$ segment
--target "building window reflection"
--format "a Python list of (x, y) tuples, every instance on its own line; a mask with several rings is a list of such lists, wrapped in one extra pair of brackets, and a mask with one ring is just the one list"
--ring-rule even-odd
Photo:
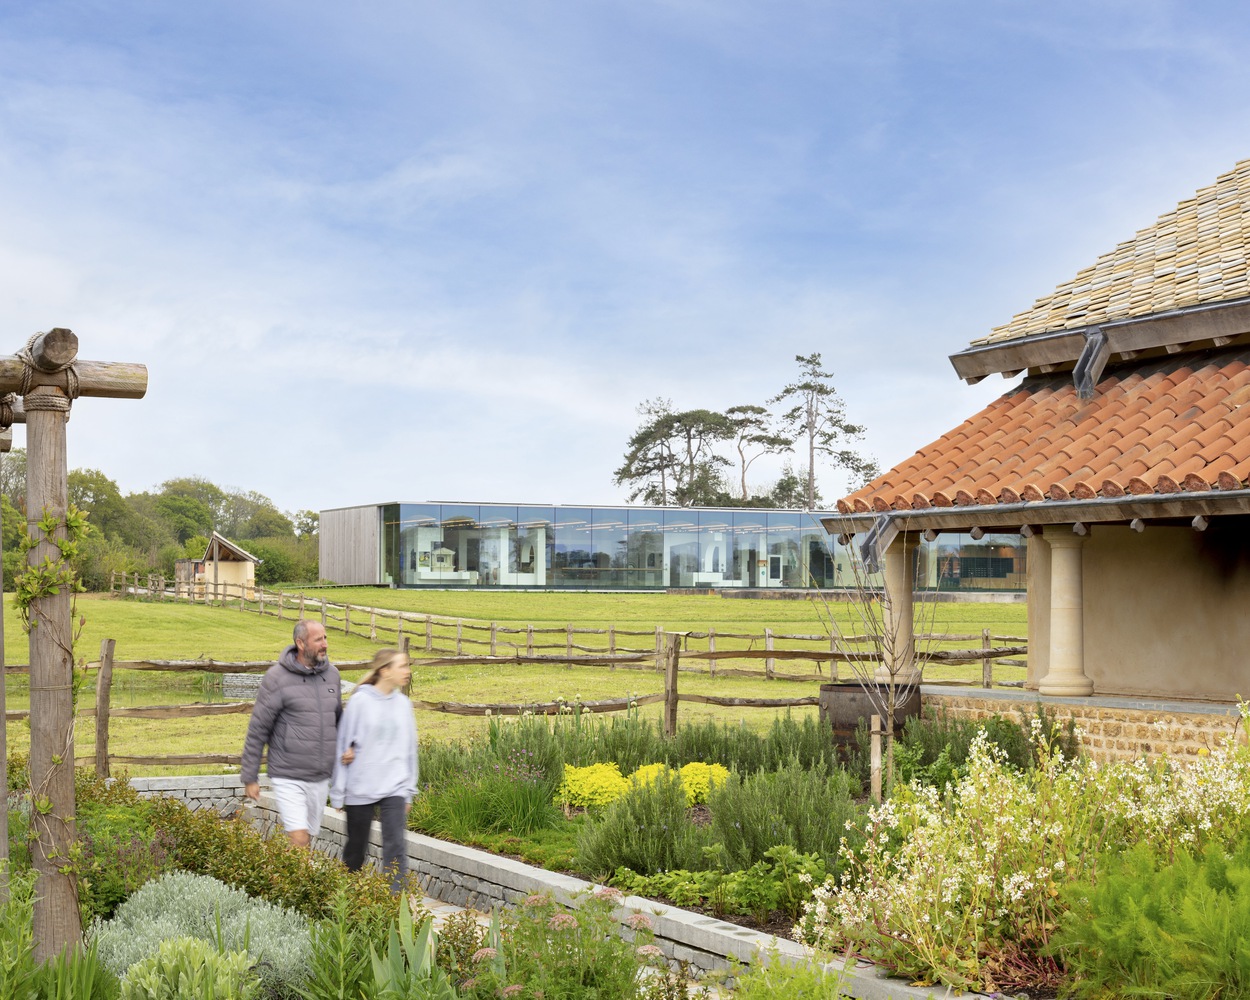
[[(865, 575), (857, 556), (859, 535), (848, 545), (835, 544), (819, 522), (820, 513), (753, 509), (524, 506), (437, 504), (391, 504), (378, 506), (380, 581), (395, 587), (488, 587), (636, 589), (859, 589), (880, 587), (880, 578)], [(942, 534), (917, 546), (915, 570), (918, 591), (1024, 591), (1026, 584), (1025, 544), (1018, 534), (994, 534), (975, 539), (965, 534)]]

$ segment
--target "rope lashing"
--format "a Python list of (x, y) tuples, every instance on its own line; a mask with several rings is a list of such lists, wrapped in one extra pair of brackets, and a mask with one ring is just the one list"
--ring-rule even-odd
[(37, 332), (30, 337), (24, 347), (15, 355), (23, 364), (22, 378), (19, 394), (25, 397), (31, 392), (34, 373), (39, 372), (43, 374), (56, 374), (62, 371), (66, 372), (67, 383), (65, 396), (60, 399), (58, 404), (57, 400), (46, 394), (41, 401), (41, 408), (70, 410), (71, 402), (79, 396), (79, 380), (74, 361), (52, 367), (46, 371), (36, 368), (33, 357), (33, 348), (37, 339), (44, 334)]

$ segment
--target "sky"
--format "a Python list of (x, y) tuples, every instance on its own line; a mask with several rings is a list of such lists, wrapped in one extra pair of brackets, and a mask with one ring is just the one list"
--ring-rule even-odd
[[(73, 328), (82, 359), (146, 364), (150, 382), (143, 400), (79, 398), (68, 426), (69, 467), (100, 469), (129, 494), (187, 475), (266, 495), (288, 512), (399, 500), (619, 504), (628, 491), (612, 482), (645, 399), (670, 398), (678, 410), (764, 403), (797, 374), (795, 356), (820, 352), (852, 420), (867, 427), (859, 448), (888, 469), (1013, 386), (997, 376), (967, 387), (947, 360), (1250, 154), (1250, 5), (1222, 0), (1025, 0), (828, 2), (719, 0), (156, 2), (0, 2), (0, 353), (16, 353), (36, 330)], [(834, 469), (817, 467), (826, 501), (849, 489)], [(764, 489), (780, 468), (775, 458), (752, 467), (752, 482)]]

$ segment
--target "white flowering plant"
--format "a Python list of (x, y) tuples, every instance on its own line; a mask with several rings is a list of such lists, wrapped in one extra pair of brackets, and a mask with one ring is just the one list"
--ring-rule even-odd
[(843, 878), (817, 887), (794, 934), (826, 950), (851, 952), (878, 962), (922, 983), (985, 991), (1062, 983), (1065, 973), (1061, 958), (1053, 954), (1052, 939), (1066, 908), (1065, 886), (1096, 878), (1100, 863), (1142, 840), (1151, 842), (1165, 856), (1178, 850), (1201, 851), (1208, 843), (1235, 844), (1250, 830), (1250, 752), (1230, 742), (1188, 763), (1142, 760), (1098, 765), (1086, 759), (1072, 759), (1048, 742), (1036, 724), (1038, 766), (1023, 772), (1009, 766), (1001, 753), (984, 739), (975, 740), (964, 776), (942, 793), (919, 785), (900, 786), (892, 798), (869, 811), (862, 825), (863, 845), (847, 852)]

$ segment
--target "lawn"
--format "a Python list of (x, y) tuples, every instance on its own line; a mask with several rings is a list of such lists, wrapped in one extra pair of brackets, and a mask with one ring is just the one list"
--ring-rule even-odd
[[(824, 605), (807, 599), (754, 600), (702, 595), (405, 591), (373, 588), (336, 589), (316, 592), (339, 602), (518, 625), (587, 627), (650, 630), (659, 624), (670, 630), (774, 631), (820, 634)], [(284, 620), (233, 609), (117, 599), (104, 595), (80, 595), (76, 611), (85, 621), (76, 648), (79, 659), (96, 660), (102, 638), (116, 639), (116, 659), (176, 659), (269, 660), (291, 641), (292, 614)], [(593, 700), (662, 692), (662, 678), (655, 671), (555, 665), (513, 666), (466, 664), (424, 666), (415, 663), (412, 692), (414, 700), (486, 703)], [(247, 715), (166, 720), (113, 719), (110, 749), (121, 756), (239, 751), (246, 731)], [(678, 688), (685, 693), (771, 698), (815, 695), (819, 678), (806, 663), (784, 663), (777, 670), (795, 674), (810, 672), (811, 681), (795, 682), (681, 672)], [(118, 671), (114, 680), (119, 702), (130, 704), (170, 704), (221, 699), (200, 675)], [(987, 626), (1000, 635), (1026, 634), (1024, 604), (942, 604), (925, 607), (923, 628), (973, 633)], [(474, 738), (483, 732), (483, 719), (419, 710), (417, 721), (423, 739)], [(761, 730), (770, 724), (775, 710), (723, 708), (683, 703), (678, 713), (682, 722), (711, 717)], [(332, 630), (329, 653), (334, 661), (366, 660), (382, 644)], [(5, 652), (8, 663), (28, 662), (27, 639), (7, 599), (5, 606)], [(7, 680), (8, 709), (27, 707), (27, 678), (15, 675)], [(95, 720), (81, 717), (75, 739), (79, 758), (92, 754)], [(931, 667), (928, 677), (979, 676), (979, 665)], [(28, 724), (17, 720), (8, 724), (9, 747), (21, 750), (28, 742)], [(1009, 680), (1023, 675), (1021, 668), (998, 668), (995, 675)], [(646, 706), (643, 714), (659, 719), (660, 706)], [(82, 699), (93, 704), (89, 680)], [(815, 708), (798, 708), (796, 714), (815, 712)], [(629, 641), (645, 647), (647, 638)], [(349, 680), (360, 671), (344, 670)]]

